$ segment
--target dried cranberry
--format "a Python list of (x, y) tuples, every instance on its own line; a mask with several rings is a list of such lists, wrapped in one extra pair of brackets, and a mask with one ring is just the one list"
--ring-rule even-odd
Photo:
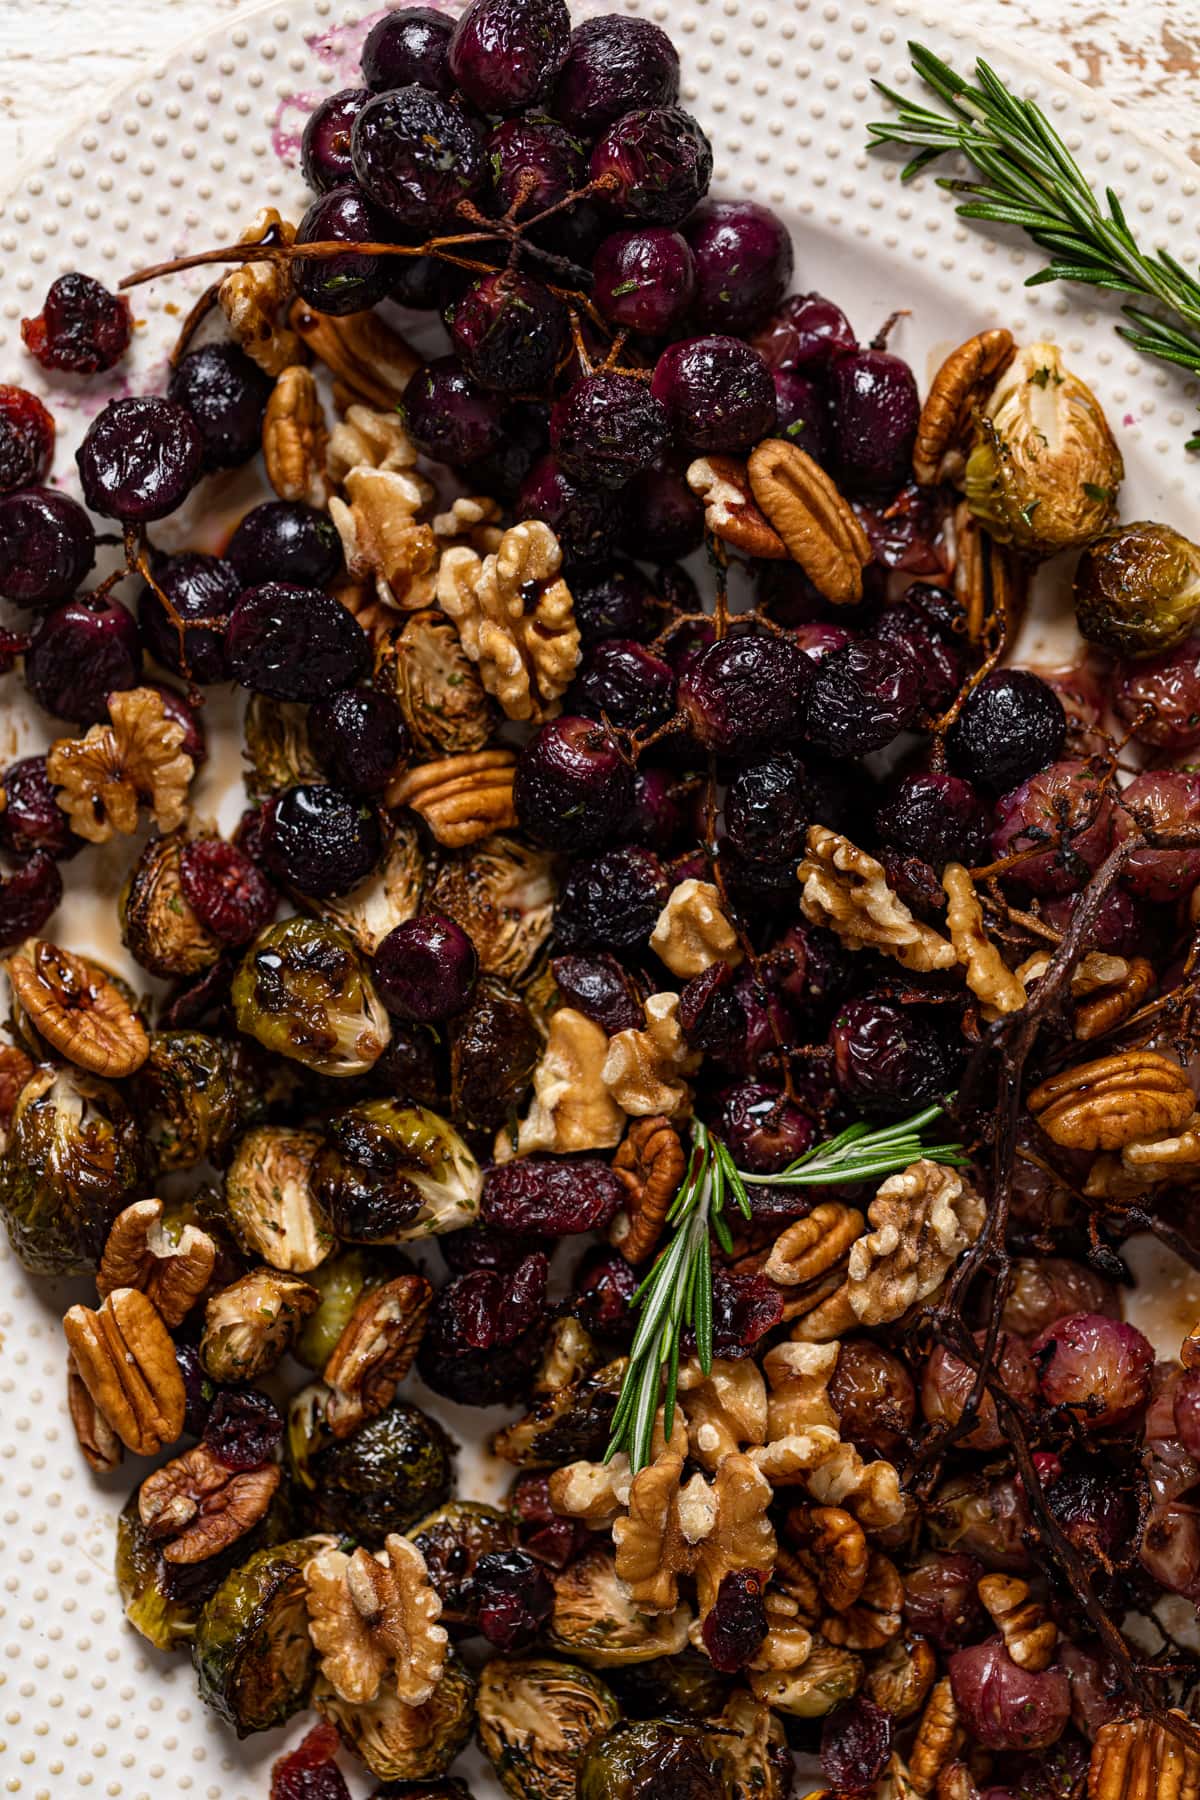
[(890, 1759), (893, 1731), (893, 1716), (864, 1695), (859, 1696), (837, 1708), (825, 1718), (821, 1734), (820, 1757), (822, 1773), (838, 1796), (868, 1795), (882, 1776)]
[(571, 864), (560, 889), (555, 914), (555, 935), (566, 948), (592, 948), (629, 949), (646, 942), (669, 896), (670, 884), (657, 855), (643, 847), (629, 846)]
[(259, 1467), (273, 1460), (282, 1441), (284, 1426), (280, 1411), (266, 1394), (254, 1389), (222, 1389), (216, 1395), (203, 1430), (203, 1440), (222, 1463), (233, 1469), (245, 1470)]
[(476, 1616), (479, 1632), (495, 1647), (506, 1654), (529, 1648), (554, 1610), (555, 1590), (552, 1582), (532, 1555), (522, 1550), (493, 1551), (480, 1558), (475, 1570)]
[(537, 1252), (526, 1257), (510, 1275), (502, 1276), (493, 1271), (477, 1270), (452, 1280), (438, 1293), (434, 1309), (434, 1322), (440, 1335), (465, 1349), (486, 1350), (511, 1346), (534, 1325), (542, 1313), (549, 1262), (544, 1254)]
[(27, 390), (12, 384), (0, 384), (0, 491), (6, 492), (40, 483), (48, 472), (53, 455), (56, 434), (53, 417), (39, 399)]
[(734, 989), (734, 974), (728, 963), (716, 962), (689, 981), (680, 994), (678, 1014), (680, 1028), (687, 1043), (694, 1049), (719, 1051), (731, 1049), (744, 1033), (746, 1021), (744, 1008)]
[(615, 958), (603, 952), (592, 956), (566, 955), (552, 959), (551, 970), (562, 1001), (599, 1025), (611, 1036), (622, 1030), (641, 1028), (644, 1024), (644, 1012), (631, 979)]
[(47, 291), (41, 315), (21, 320), (21, 337), (29, 353), (45, 368), (89, 375), (115, 367), (130, 343), (131, 321), (128, 300), (109, 291), (99, 281), (74, 271), (57, 278)]
[(718, 1357), (739, 1359), (750, 1354), (760, 1339), (781, 1321), (784, 1308), (783, 1293), (762, 1275), (740, 1276), (717, 1271), (713, 1280), (713, 1354)]
[(759, 1651), (766, 1637), (768, 1625), (763, 1592), (763, 1575), (753, 1569), (729, 1570), (722, 1578), (714, 1604), (703, 1622), (702, 1633), (704, 1647), (714, 1667), (722, 1673), (733, 1674), (745, 1668)]
[(36, 850), (24, 864), (10, 874), (0, 877), (0, 947), (10, 947), (39, 932), (60, 904), (63, 892), (62, 878), (55, 861), (46, 851)]
[(237, 966), (236, 959), (224, 957), (193, 979), (180, 981), (170, 992), (159, 1014), (158, 1021), (160, 1028), (167, 1031), (189, 1029), (215, 1018), (224, 1008), (228, 1000), (233, 977)]
[(339, 1734), (333, 1725), (323, 1722), (310, 1730), (297, 1748), (274, 1763), (271, 1776), (270, 1800), (350, 1800), (349, 1788), (333, 1759), (340, 1744)]
[(592, 1156), (572, 1160), (541, 1156), (530, 1156), (491, 1168), (485, 1178), (480, 1217), (486, 1223), (505, 1231), (560, 1236), (607, 1227), (620, 1204), (625, 1190), (609, 1165)]
[(4, 797), (0, 815), (0, 848), (20, 858), (42, 849), (57, 860), (72, 857), (83, 845), (71, 828), (66, 816), (57, 803), (56, 791), (48, 780), (45, 755), (32, 755), (13, 762), (0, 777), (0, 793)]
[(224, 944), (235, 946), (246, 943), (273, 918), (279, 896), (247, 854), (234, 845), (217, 838), (203, 838), (186, 843), (180, 855), (180, 881), (183, 894), (204, 925)]
[(527, 1238), (483, 1224), (478, 1224), (461, 1230), (440, 1235), (437, 1240), (439, 1249), (451, 1274), (463, 1274), (478, 1270), (490, 1270), (507, 1273), (515, 1270), (529, 1254), (546, 1246), (536, 1238)]
[(802, 921), (790, 927), (772, 948), (773, 979), (782, 995), (801, 1015), (837, 1001), (850, 985), (853, 960), (832, 932)]
[(564, 1570), (591, 1541), (591, 1533), (578, 1521), (566, 1519), (556, 1514), (550, 1501), (549, 1476), (542, 1472), (530, 1472), (520, 1475), (513, 1489), (511, 1507), (516, 1519), (521, 1546), (536, 1560), (555, 1570)]
[(598, 1245), (583, 1258), (574, 1275), (574, 1291), (566, 1303), (566, 1310), (596, 1336), (622, 1342), (631, 1338), (636, 1319), (630, 1304), (640, 1279), (627, 1261), (616, 1252)]

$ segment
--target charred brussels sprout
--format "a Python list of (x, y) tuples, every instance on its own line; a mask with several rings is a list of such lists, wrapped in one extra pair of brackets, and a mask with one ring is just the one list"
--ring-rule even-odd
[(377, 1788), (370, 1800), (474, 1800), (466, 1783), (458, 1777), (450, 1777), (426, 1781), (394, 1783), (388, 1782)]
[(687, 1647), (680, 1654), (613, 1669), (609, 1677), (627, 1716), (650, 1718), (666, 1714), (707, 1718), (719, 1711), (729, 1694), (730, 1680), (715, 1669), (707, 1656)]
[(717, 1728), (709, 1740), (723, 1777), (722, 1800), (790, 1800), (794, 1785), (795, 1769), (782, 1724), (767, 1707), (758, 1703), (746, 1689), (734, 1690), (717, 1720), (712, 1721)]
[(322, 1677), (314, 1688), (313, 1703), (320, 1714), (336, 1725), (345, 1742), (375, 1776), (389, 1782), (423, 1781), (443, 1774), (465, 1746), (471, 1733), (475, 1693), (475, 1681), (457, 1658), (450, 1655), (431, 1699), (417, 1707), (405, 1705), (386, 1684), (374, 1701), (364, 1705), (345, 1702)]
[(543, 1044), (532, 1014), (522, 998), (494, 979), (484, 978), (478, 983), (467, 1010), (454, 1021), (451, 1030), (451, 1096), (454, 1117), (465, 1126), (484, 1131), (496, 1131), (520, 1109)]
[(326, 1537), (307, 1537), (260, 1550), (226, 1576), (203, 1609), (191, 1648), (201, 1696), (241, 1737), (282, 1724), (307, 1702), (313, 1678), (314, 1660), (308, 1633), (304, 1572), (306, 1562), (333, 1542)]
[(1112, 523), (1125, 468), (1097, 398), (1085, 384), (1064, 367), (1058, 348), (1046, 342), (1020, 348), (978, 414), (976, 441), (966, 464), (964, 484), (969, 509), (997, 538), (1041, 558), (1090, 543)]
[(300, 1273), (310, 1272), (327, 1257), (336, 1242), (329, 1224), (312, 1191), (309, 1177), (321, 1140), (317, 1133), (278, 1126), (262, 1126), (246, 1133), (239, 1141), (225, 1178), (225, 1205), (234, 1234), (245, 1249), (258, 1253), (276, 1269)]
[(727, 1800), (720, 1765), (700, 1727), (659, 1720), (621, 1722), (590, 1744), (578, 1770), (578, 1800), (652, 1800), (656, 1794), (666, 1792), (676, 1800)]
[(232, 996), (238, 1028), (256, 1039), (267, 1049), (299, 1061), (320, 1074), (343, 1078), (368, 1071), (390, 1041), (390, 1022), (354, 942), (337, 927), (322, 921), (296, 917), (272, 924), (259, 934), (244, 958), (233, 981)]
[(119, 900), (123, 941), (136, 961), (150, 973), (162, 977), (191, 977), (209, 969), (219, 960), (223, 949), (220, 940), (204, 925), (183, 894), (180, 878), (180, 855), (185, 839), (181, 832), (147, 842), (131, 871)]
[(495, 1657), (482, 1670), (477, 1703), (479, 1741), (505, 1791), (516, 1800), (576, 1800), (576, 1772), (591, 1744), (617, 1723), (619, 1713), (615, 1697), (600, 1679), (582, 1666), (546, 1657), (511, 1658)]
[(750, 1681), (754, 1697), (768, 1707), (805, 1719), (822, 1718), (855, 1695), (862, 1683), (864, 1672), (862, 1661), (848, 1651), (817, 1641), (802, 1667), (793, 1671), (750, 1671)]
[(304, 1366), (318, 1372), (324, 1369), (362, 1293), (402, 1274), (413, 1272), (413, 1263), (401, 1253), (379, 1247), (369, 1250), (349, 1248), (329, 1257), (306, 1276), (320, 1297), (316, 1309), (305, 1321), (292, 1352)]
[(1091, 546), (1080, 559), (1074, 578), (1074, 601), (1079, 628), (1084, 637), (1126, 658), (1141, 659), (1173, 648), (1190, 636), (1200, 615), (1200, 548), (1168, 525), (1138, 520), (1118, 527)]
[(624, 1584), (617, 1577), (612, 1550), (597, 1545), (554, 1574), (555, 1601), (553, 1615), (546, 1632), (547, 1640), (555, 1649), (598, 1667), (618, 1666), (676, 1655), (686, 1645), (691, 1614), (684, 1604), (671, 1613), (651, 1615), (638, 1612)]
[(425, 881), (425, 861), (416, 824), (400, 819), (394, 823), (393, 834), (380, 864), (367, 879), (344, 895), (321, 900), (306, 899), (304, 905), (320, 917), (344, 929), (364, 953), (370, 956), (393, 928), (415, 917), (419, 910)]
[(276, 700), (262, 693), (250, 696), (245, 715), (244, 731), (249, 767), (246, 777), (247, 790), (255, 800), (264, 800), (295, 784), (321, 779), (321, 771), (310, 745), (307, 723), (308, 707), (301, 704)]
[(234, 1045), (197, 1031), (152, 1032), (149, 1054), (133, 1082), (133, 1102), (146, 1127), (148, 1143), (159, 1172), (188, 1168), (203, 1160), (219, 1162), (238, 1124), (239, 1092)]
[(381, 1098), (351, 1107), (327, 1122), (325, 1143), (314, 1166), (313, 1185), (339, 1236), (357, 1242), (396, 1242), (459, 1229), (475, 1220), (482, 1191), (482, 1172), (466, 1144), (447, 1121), (427, 1109)]
[(493, 1452), (503, 1459), (525, 1468), (554, 1467), (570, 1461), (602, 1459), (611, 1433), (611, 1423), (627, 1364), (626, 1358), (620, 1358), (593, 1373), (558, 1387), (538, 1398), (526, 1416), (498, 1432), (493, 1441)]
[(146, 1154), (138, 1122), (118, 1088), (75, 1069), (42, 1067), (29, 1079), (19, 1095), (0, 1168), (0, 1208), (16, 1255), (29, 1272), (42, 1275), (86, 1274), (96, 1269), (115, 1214), (140, 1193), (145, 1174)]
[(462, 1624), (471, 1622), (475, 1615), (474, 1573), (481, 1556), (514, 1548), (517, 1536), (512, 1521), (496, 1508), (480, 1503), (455, 1501), (437, 1509), (408, 1533), (424, 1559), (431, 1582), (442, 1601), (442, 1623)]
[(454, 919), (473, 939), (483, 972), (517, 984), (531, 971), (550, 936), (556, 892), (552, 856), (499, 833), (445, 859), (438, 871), (430, 895), (430, 907)]
[(388, 1532), (403, 1532), (448, 1499), (452, 1483), (452, 1443), (440, 1425), (415, 1406), (399, 1400), (344, 1440), (331, 1441), (324, 1429), (320, 1388), (304, 1390), (294, 1401), (289, 1420), (288, 1451), (303, 1510), (316, 1528), (334, 1531), (371, 1543), (381, 1543)]
[(118, 1518), (115, 1566), (117, 1585), (127, 1621), (158, 1650), (175, 1650), (188, 1643), (194, 1635), (204, 1594), (197, 1600), (176, 1597), (168, 1587), (170, 1572), (162, 1557), (160, 1547), (150, 1537), (142, 1523), (135, 1490)]

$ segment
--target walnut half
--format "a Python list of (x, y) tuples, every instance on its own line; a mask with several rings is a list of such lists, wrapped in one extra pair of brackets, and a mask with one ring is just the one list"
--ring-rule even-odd
[(468, 656), (478, 665), (485, 690), (498, 700), (507, 718), (540, 723), (553, 715), (579, 660), (580, 642), (571, 592), (560, 573), (562, 553), (553, 532), (541, 521), (525, 521), (505, 531), (496, 551), (482, 558), (468, 546), (449, 547), (442, 555), (437, 574), (437, 602), (454, 622)]
[(403, 1704), (416, 1707), (429, 1699), (441, 1677), (446, 1661), (448, 1633), (438, 1622), (443, 1603), (432, 1586), (420, 1550), (406, 1538), (389, 1533), (382, 1552), (373, 1553), (361, 1547), (350, 1554), (331, 1548), (311, 1559), (305, 1567), (310, 1638), (319, 1655), (321, 1672), (342, 1699), (364, 1705), (377, 1697), (386, 1676)]

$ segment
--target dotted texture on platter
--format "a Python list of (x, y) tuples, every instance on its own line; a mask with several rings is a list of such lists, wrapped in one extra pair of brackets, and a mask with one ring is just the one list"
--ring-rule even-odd
[[(865, 153), (866, 124), (883, 109), (870, 80), (910, 85), (906, 39), (920, 37), (961, 66), (972, 61), (980, 40), (903, 1), (682, 0), (640, 8), (671, 31), (684, 59), (684, 102), (698, 114), (715, 143), (714, 192), (751, 195), (779, 209), (795, 230), (797, 284), (834, 294), (864, 338), (897, 306), (909, 309), (893, 340), (924, 382), (931, 361), (971, 332), (992, 323), (1058, 341), (1109, 409), (1127, 459), (1126, 516), (1162, 516), (1200, 533), (1195, 473), (1180, 447), (1196, 392), (1176, 374), (1135, 358), (1112, 333), (1113, 310), (1079, 290), (1021, 288), (1038, 257), (1007, 235), (965, 228), (931, 175), (902, 190), (897, 160)], [(54, 477), (74, 487), (73, 450), (87, 422), (113, 393), (160, 389), (179, 324), (212, 275), (203, 269), (135, 291), (136, 347), (109, 378), (47, 380), (22, 352), (18, 327), (58, 273), (79, 267), (112, 285), (128, 271), (235, 238), (262, 205), (296, 213), (303, 196), (295, 159), (302, 120), (316, 99), (355, 79), (357, 51), (376, 12), (316, 0), (243, 12), (207, 40), (184, 46), (22, 173), (0, 210), (0, 376), (44, 393), (60, 425)], [(123, 1625), (111, 1572), (115, 1518), (136, 1470), (99, 1482), (81, 1462), (66, 1413), (60, 1315), (77, 1293), (30, 1281), (0, 1244), (0, 1792), (41, 1800), (93, 1794), (119, 1800), (266, 1800), (268, 1764), (298, 1733), (294, 1727), (239, 1746), (198, 1702), (188, 1659), (160, 1657)], [(1200, 173), (1181, 156), (1143, 140), (1095, 96), (988, 43), (986, 54), (1054, 119), (1088, 164), (1117, 189), (1139, 234), (1194, 264)], [(483, 1436), (485, 1417), (449, 1408), (458, 1437)], [(24, 731), (22, 719), (0, 723), (5, 760)], [(499, 1790), (475, 1773), (478, 1800)], [(0, 717), (20, 692), (9, 683)]]

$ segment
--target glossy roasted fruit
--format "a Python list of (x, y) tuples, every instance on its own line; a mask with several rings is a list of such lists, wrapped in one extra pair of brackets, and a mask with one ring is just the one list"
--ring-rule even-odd
[(608, 728), (587, 719), (564, 717), (541, 727), (520, 753), (512, 792), (520, 824), (537, 840), (552, 849), (588, 849), (615, 835), (632, 799), (632, 772)]
[(263, 415), (274, 384), (236, 344), (210, 343), (188, 352), (174, 365), (168, 385), (168, 397), (186, 409), (201, 432), (205, 467), (209, 471), (241, 466), (261, 449)]
[(95, 553), (95, 532), (87, 513), (71, 497), (52, 488), (28, 487), (0, 496), (0, 595), (17, 605), (39, 611), (68, 599), (91, 570)]
[(712, 148), (704, 132), (693, 116), (671, 105), (627, 112), (616, 120), (594, 146), (588, 167), (592, 181), (606, 180), (605, 202), (620, 215), (649, 224), (674, 226), (686, 219), (707, 191), (712, 173)]
[(329, 898), (349, 892), (368, 877), (382, 858), (384, 843), (380, 814), (372, 805), (325, 784), (300, 784), (287, 788), (268, 803), (261, 836), (261, 855), (268, 870), (279, 883), (313, 899)]
[(466, 113), (423, 86), (410, 85), (376, 95), (357, 116), (352, 129), (351, 148), (354, 176), (369, 199), (389, 213), (400, 225), (419, 232), (433, 231), (444, 221), (453, 223), (458, 202), (477, 198), (484, 186), (486, 167), (481, 134)]
[(335, 598), (315, 588), (300, 587), (273, 580), (244, 591), (230, 616), (225, 638), (225, 649), (235, 679), (252, 691), (283, 700), (315, 701), (351, 684), (366, 672), (370, 662), (370, 641), (349, 612)]
[(111, 400), (91, 423), (75, 456), (84, 498), (91, 510), (128, 524), (140, 524), (160, 519), (178, 508), (199, 479), (204, 463), (204, 439), (191, 414), (175, 401), (156, 397), (136, 397)]
[(26, 349), (44, 368), (85, 375), (109, 370), (123, 357), (131, 338), (131, 318), (128, 300), (107, 290), (99, 281), (78, 272), (70, 272), (57, 278), (48, 289), (40, 316), (21, 320), (21, 336)]

